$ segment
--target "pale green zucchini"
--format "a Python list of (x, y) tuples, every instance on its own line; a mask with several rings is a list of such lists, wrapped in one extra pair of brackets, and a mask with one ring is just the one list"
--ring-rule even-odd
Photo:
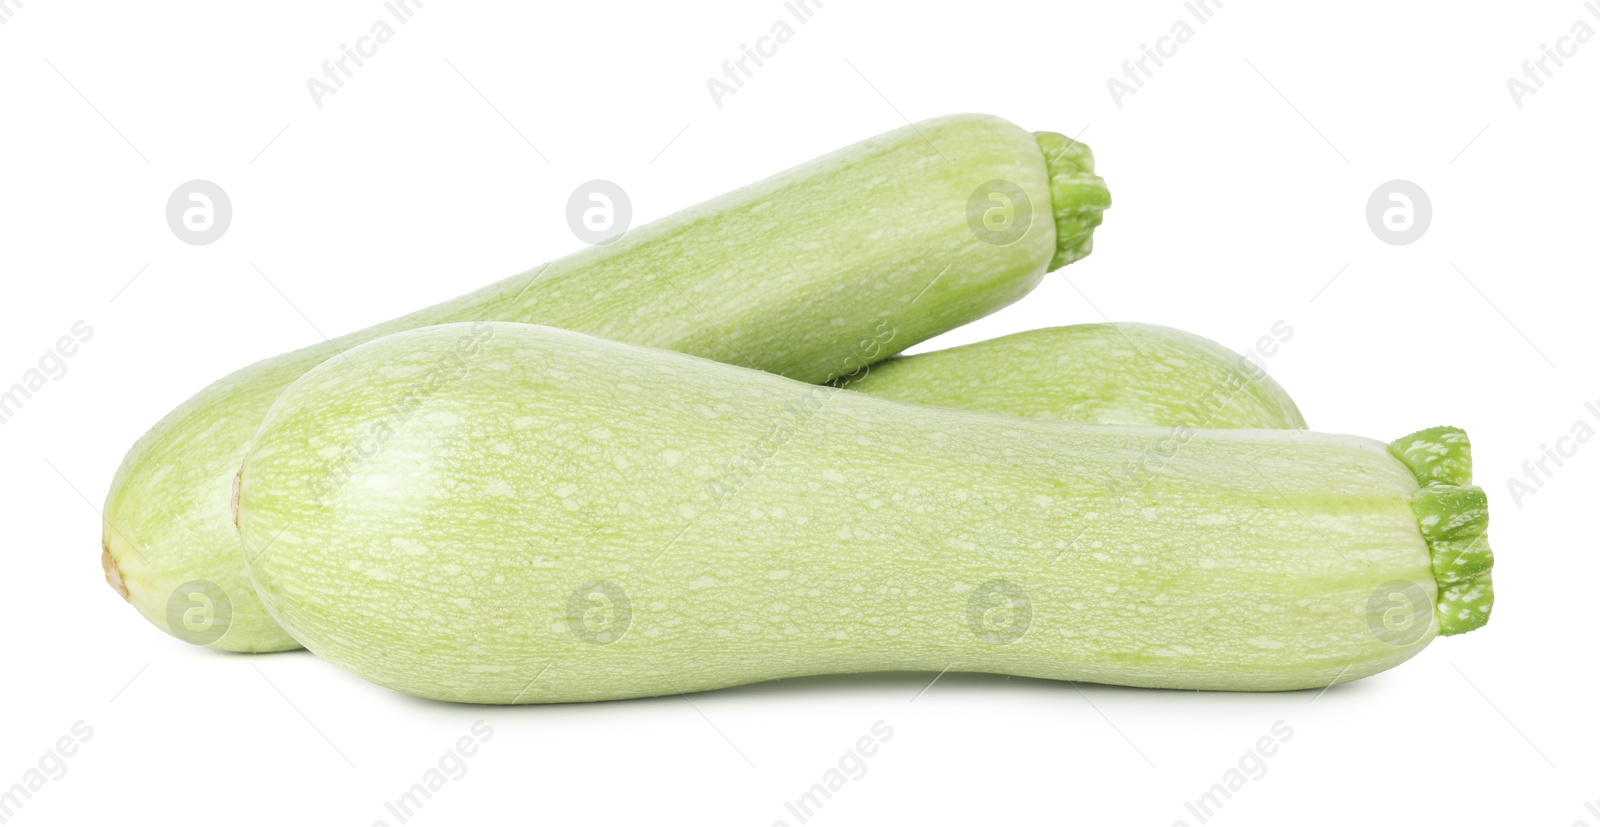
[[(1468, 484), (1470, 457), (1464, 433), (1436, 428), (1393, 443), (1307, 432), (1082, 425), (907, 404), (542, 326), (490, 324), (441, 326), (383, 338), (315, 368), (284, 391), (255, 437), (236, 484), (235, 513), (253, 578), (273, 615), (313, 652), (370, 681), (427, 698), (495, 703), (578, 701), (669, 694), (807, 674), (887, 670), (970, 671), (1184, 689), (1290, 690), (1362, 678), (1409, 659), (1438, 634), (1466, 631), (1486, 621), (1491, 601), (1484, 494)], [(382, 432), (383, 449), (330, 488), (326, 458)], [(410, 417), (394, 422), (396, 400), (415, 400)], [(437, 380), (442, 363), (466, 367)]]
[[(1107, 323), (1038, 329), (919, 355), (896, 357), (834, 382), (840, 386), (891, 399), (972, 410), (1087, 423), (1208, 428), (1306, 428), (1306, 424), (1290, 395), (1255, 362), (1211, 340), (1173, 328), (1147, 324)], [(1274, 346), (1293, 332), (1282, 324), (1271, 340)]]
[(235, 651), (273, 651), (297, 646), (264, 612), (245, 575), (228, 515), (228, 487), (250, 436), (281, 389), (326, 358), (384, 334), (441, 322), (483, 319), (536, 322), (753, 367), (810, 382), (822, 382), (1006, 306), (1031, 290), (1047, 271), (1085, 256), (1109, 198), (1086, 147), (1054, 133), (1030, 133), (994, 116), (962, 115), (930, 120), (876, 137), (627, 233), (616, 242), (589, 249), (434, 307), (325, 343), (251, 365), (207, 387), (162, 420), (130, 449), (114, 479), (104, 510), (103, 561), (108, 581), (152, 623), (189, 641)]

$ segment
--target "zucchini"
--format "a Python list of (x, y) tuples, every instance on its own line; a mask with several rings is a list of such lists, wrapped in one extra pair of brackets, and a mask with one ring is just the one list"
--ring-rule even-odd
[[(1301, 431), (1174, 429), (1045, 421), (908, 404), (548, 327), (488, 323), (427, 328), (383, 338), (308, 372), (280, 396), (253, 441), (236, 482), (234, 511), (251, 575), (269, 609), (298, 640), (329, 661), (375, 683), (431, 699), (493, 703), (581, 701), (669, 694), (801, 675), (879, 670), (975, 671), (1150, 687), (1288, 691), (1362, 678), (1409, 659), (1436, 637), (1482, 626), (1492, 603), (1484, 492), (1470, 485), (1470, 449), (1462, 431), (1434, 428), (1391, 443)], [(381, 430), (389, 433), (383, 449), (324, 497), (327, 458)], [(435, 384), (427, 378), (457, 357), (471, 365), (470, 378)], [(396, 426), (390, 411), (404, 398), (419, 398), (412, 416)]]
[[(938, 351), (888, 359), (854, 376), (836, 380), (837, 385), (891, 399), (979, 411), (1088, 423), (1203, 428), (1306, 428), (1306, 423), (1290, 395), (1255, 362), (1208, 339), (1173, 328), (1147, 324), (1109, 323), (1038, 329)], [(1273, 347), (1293, 334), (1282, 322), (1274, 326)]]
[[(112, 483), (103, 513), (102, 560), (108, 582), (156, 626), (188, 640), (233, 651), (276, 651), (298, 646), (263, 610), (243, 570), (228, 513), (228, 488), (251, 434), (282, 389), (327, 358), (385, 334), (442, 322), (488, 319), (548, 324), (638, 344), (663, 347), (818, 383), (859, 368), (866, 348), (881, 358), (1006, 306), (1031, 290), (1045, 273), (1090, 253), (1093, 230), (1110, 200), (1086, 147), (1054, 133), (1030, 133), (991, 115), (961, 115), (930, 120), (875, 137), (633, 231), (610, 244), (594, 247), (442, 304), (341, 338), (251, 365), (211, 384), (160, 421), (130, 449)], [(210, 618), (198, 628), (175, 622), (190, 610), (194, 593), (229, 610), (226, 623)]]

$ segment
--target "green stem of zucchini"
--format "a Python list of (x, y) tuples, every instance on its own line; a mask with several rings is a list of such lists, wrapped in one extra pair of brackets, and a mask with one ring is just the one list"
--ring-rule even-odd
[(1494, 556), (1487, 539), (1488, 515), (1487, 497), (1481, 488), (1470, 484), (1471, 468), (1470, 442), (1464, 430), (1451, 427), (1438, 427), (1420, 431), (1390, 443), (1389, 452), (1412, 470), (1423, 489), (1410, 502), (1430, 553), (1433, 574), (1439, 590), (1435, 610), (1441, 636), (1464, 633), (1487, 624), (1492, 608), (1493, 592), (1491, 573)]
[(1109, 191), (1103, 179), (1094, 173), (1094, 157), (1088, 146), (1055, 132), (1035, 132), (1035, 136), (1046, 161), (1056, 229), (1056, 250), (1048, 269), (1053, 271), (1085, 257), (1092, 251), (1093, 230), (1102, 223), (1103, 211), (1111, 205)]

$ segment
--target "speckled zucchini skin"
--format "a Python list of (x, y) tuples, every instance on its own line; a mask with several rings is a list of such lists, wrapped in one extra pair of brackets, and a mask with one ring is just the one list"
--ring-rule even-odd
[[(243, 368), (202, 390), (159, 422), (131, 448), (115, 477), (104, 508), (102, 555), (108, 580), (154, 625), (192, 641), (234, 651), (275, 651), (298, 646), (260, 606), (240, 563), (228, 511), (229, 486), (249, 438), (282, 388), (333, 355), (388, 333), (437, 323), (483, 319), (547, 324), (638, 344), (667, 348), (813, 382), (825, 381), (1006, 306), (1032, 290), (1048, 269), (1085, 256), (1108, 197), (1086, 147), (1047, 132), (1036, 135), (991, 115), (960, 115), (934, 119), (886, 133), (634, 230), (613, 243), (591, 248), (409, 316)], [(185, 584), (225, 597), (232, 611), (221, 637), (198, 637), (171, 626), (172, 606), (188, 606)], [(981, 195), (1006, 181), (1016, 207), (1004, 234), (975, 221), (993, 204)]]
[(1379, 441), (1298, 431), (1206, 430), (1059, 423), (909, 404), (535, 325), (449, 325), (388, 336), (321, 365), (287, 388), (263, 423), (240, 474), (237, 522), (257, 587), (279, 622), (318, 655), (368, 680), (422, 697), (488, 703), (583, 701), (686, 692), (798, 675), (879, 670), (959, 670), (1182, 689), (1290, 690), (1362, 678), (1411, 658), (1438, 633), (1432, 551), (1414, 510), (1420, 475)]
[(1306, 423), (1290, 395), (1256, 363), (1211, 340), (1173, 328), (1147, 324), (1107, 323), (1037, 329), (924, 354), (895, 357), (838, 383), (851, 389), (897, 400), (1030, 417), (1100, 424), (1150, 425), (1198, 428), (1306, 428)]

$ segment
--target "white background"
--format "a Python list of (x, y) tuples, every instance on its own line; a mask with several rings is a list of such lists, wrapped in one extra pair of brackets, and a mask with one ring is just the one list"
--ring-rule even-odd
[[(977, 821), (1200, 824), (1186, 809), (1281, 720), (1294, 733), (1210, 823), (1600, 824), (1594, 711), (1596, 551), (1593, 518), (1600, 445), (1583, 445), (1538, 493), (1515, 504), (1505, 482), (1588, 414), (1595, 382), (1596, 101), (1600, 38), (1585, 44), (1518, 108), (1505, 81), (1590, 14), (1577, 0), (1510, 4), (1284, 4), (1231, 0), (1136, 93), (1116, 104), (1105, 81), (1188, 13), (1178, 2), (1002, 5), (830, 1), (735, 95), (715, 106), (705, 80), (787, 13), (779, 3), (502, 4), (430, 0), (337, 94), (316, 107), (304, 81), (385, 13), (379, 2), (11, 3), (0, 31), (0, 385), (16, 381), (79, 319), (95, 331), (57, 378), (0, 427), (0, 496), (7, 530), (0, 584), (0, 788), (14, 783), (81, 719), (94, 733), (9, 823), (398, 824), (385, 809), (481, 719), (494, 734), (411, 822), (799, 824), (786, 809), (881, 719), (894, 734), (811, 820), (823, 824)], [(1049, 325), (1133, 319), (1188, 328), (1243, 351), (1281, 319), (1295, 335), (1268, 363), (1317, 429), (1388, 439), (1437, 423), (1466, 427), (1492, 505), (1498, 603), (1489, 627), (1435, 643), (1402, 668), (1321, 694), (1233, 695), (1130, 690), (982, 676), (922, 674), (809, 679), (649, 701), (520, 708), (450, 706), (411, 699), (351, 678), (306, 653), (243, 657), (191, 647), (152, 629), (102, 583), (97, 510), (124, 451), (150, 424), (201, 386), (245, 363), (398, 315), (577, 249), (564, 206), (577, 183), (603, 177), (627, 188), (638, 220), (653, 219), (910, 120), (963, 111), (996, 113), (1028, 128), (1082, 134), (1115, 196), (1090, 259), (1051, 276), (1025, 301), (918, 350)], [(166, 227), (165, 201), (182, 181), (214, 180), (232, 197), (234, 223), (218, 243), (190, 247)], [(1410, 246), (1383, 244), (1366, 223), (1366, 199), (1382, 181), (1413, 180), (1432, 197), (1433, 225)]]

